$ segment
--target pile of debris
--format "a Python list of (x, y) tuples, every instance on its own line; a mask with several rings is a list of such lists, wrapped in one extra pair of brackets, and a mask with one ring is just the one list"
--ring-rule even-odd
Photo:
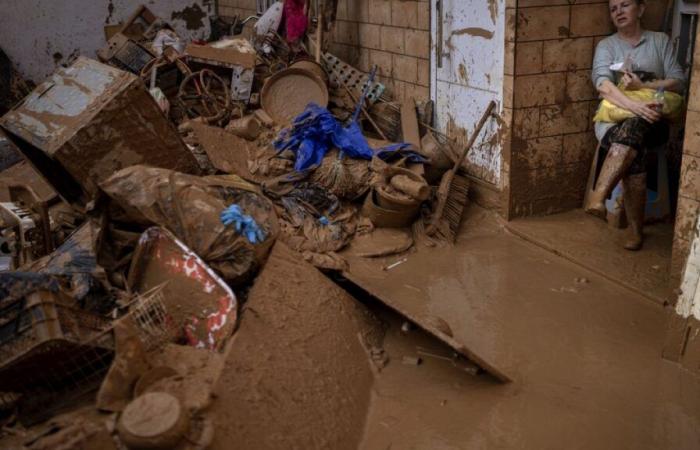
[[(342, 252), (352, 241), (367, 258), (408, 251), (416, 238), (434, 244), (453, 241), (467, 200), (468, 179), (456, 173), (470, 145), (459, 151), (430, 125), (431, 105), (392, 101), (374, 73), (361, 72), (321, 49), (334, 12), (319, 10), (309, 30), (303, 1), (278, 2), (256, 20), (251, 39), (229, 35), (211, 42), (184, 42), (170, 26), (142, 7), (112, 36), (97, 61), (83, 57), (58, 70), (0, 119), (0, 126), (9, 140), (58, 195), (48, 201), (20, 179), (5, 183), (8, 192), (0, 207), (0, 246), (6, 269), (0, 273), (0, 415), (5, 431), (38, 423), (97, 389), (97, 410), (114, 413), (112, 430), (93, 429), (89, 422), (71, 422), (68, 434), (22, 436), (28, 448), (49, 448), (68, 436), (127, 445), (131, 448), (172, 448), (187, 435), (187, 448), (206, 448), (213, 426), (197, 414), (208, 405), (215, 377), (207, 371), (220, 369), (248, 292), (276, 241), (280, 241), (321, 270), (345, 270)], [(491, 106), (479, 126), (490, 116)]]

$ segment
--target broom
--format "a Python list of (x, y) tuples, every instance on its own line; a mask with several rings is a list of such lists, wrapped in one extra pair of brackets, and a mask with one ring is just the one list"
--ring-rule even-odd
[(467, 200), (470, 179), (457, 173), (463, 161), (474, 143), (485, 123), (497, 103), (491, 101), (464, 149), (451, 169), (443, 175), (437, 194), (438, 202), (429, 224), (426, 228), (426, 232), (430, 237), (438, 233), (441, 237), (450, 242), (454, 242), (456, 237)]

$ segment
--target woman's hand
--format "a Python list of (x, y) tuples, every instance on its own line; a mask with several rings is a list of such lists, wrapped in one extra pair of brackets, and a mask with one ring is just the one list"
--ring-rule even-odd
[(635, 73), (631, 72), (625, 72), (621, 80), (621, 85), (624, 90), (638, 90), (645, 87), (643, 82), (641, 80)]
[(634, 114), (650, 123), (654, 123), (659, 121), (662, 117), (660, 112), (656, 109), (659, 105), (654, 102), (642, 102), (631, 100), (629, 105), (624, 108), (627, 109)]

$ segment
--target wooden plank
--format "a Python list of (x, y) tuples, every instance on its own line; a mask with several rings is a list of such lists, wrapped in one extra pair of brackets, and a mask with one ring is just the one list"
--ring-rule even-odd
[(419, 150), (421, 149), (421, 142), (415, 102), (413, 98), (408, 98), (403, 101), (401, 108), (401, 121), (403, 137), (403, 141), (412, 145)]
[[(629, 322), (629, 305), (635, 305), (634, 314), (658, 314), (660, 306), (640, 300), (635, 293), (563, 258), (557, 256), (506, 231), (496, 215), (475, 205), (469, 205), (456, 244), (431, 247), (419, 241), (415, 247), (402, 254), (378, 258), (363, 258), (352, 254), (352, 247), (342, 254), (348, 262), (346, 277), (384, 303), (480, 366), (501, 381), (522, 380), (527, 374), (528, 361), (543, 359), (548, 361), (553, 347), (582, 351), (580, 347), (600, 345), (604, 349), (623, 338), (587, 334), (588, 341), (581, 343), (580, 338), (566, 337), (568, 328), (581, 323), (583, 313), (586, 321), (600, 320), (608, 324), (612, 314), (618, 314), (622, 324)], [(624, 328), (631, 343), (638, 338), (636, 330), (618, 324), (610, 329), (613, 334)], [(543, 339), (543, 335), (561, 335), (559, 342)], [(388, 270), (381, 269), (406, 258), (406, 261)], [(663, 336), (663, 329), (658, 329), (659, 337)]]
[[(403, 101), (401, 108), (401, 121), (403, 137), (403, 141), (412, 145), (418, 150), (421, 151), (421, 143), (420, 132), (416, 110), (415, 100), (412, 98), (408, 98)], [(413, 172), (423, 176), (425, 172), (423, 164), (412, 163), (406, 166)]]

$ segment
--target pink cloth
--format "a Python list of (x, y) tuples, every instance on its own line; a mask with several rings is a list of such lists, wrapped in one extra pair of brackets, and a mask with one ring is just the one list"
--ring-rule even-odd
[(307, 19), (304, 13), (304, 8), (305, 0), (285, 0), (284, 7), (284, 16), (286, 32), (286, 38), (288, 42), (292, 43), (297, 41), (303, 37), (307, 28)]

